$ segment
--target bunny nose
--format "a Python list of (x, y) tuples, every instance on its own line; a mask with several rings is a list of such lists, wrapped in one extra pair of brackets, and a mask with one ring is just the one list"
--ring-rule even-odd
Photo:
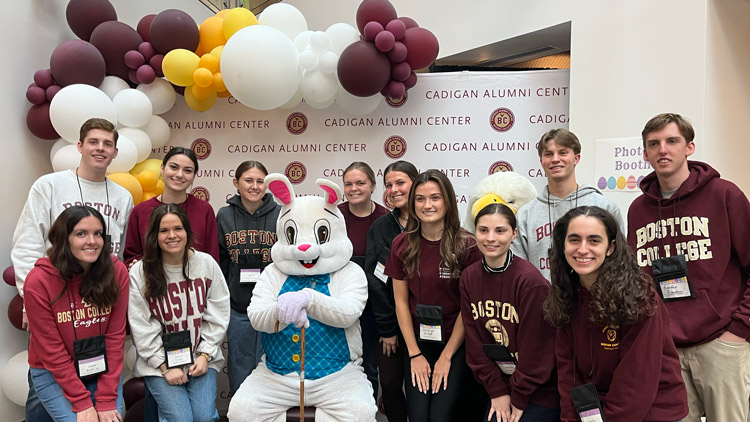
[(310, 244), (300, 244), (297, 248), (303, 252), (307, 251), (311, 246)]

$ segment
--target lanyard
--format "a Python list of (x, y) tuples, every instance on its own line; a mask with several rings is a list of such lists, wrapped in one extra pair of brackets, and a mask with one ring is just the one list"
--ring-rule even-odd
[[(83, 197), (82, 188), (80, 183), (80, 179), (78, 173), (78, 168), (76, 168), (75, 173), (79, 190), (81, 200), (81, 204), (85, 206), (85, 202)], [(107, 206), (111, 209), (108, 192), (108, 180), (105, 176), (105, 191), (107, 203)], [(107, 218), (107, 238), (110, 238), (109, 232), (110, 228), (110, 217), (108, 213)]]

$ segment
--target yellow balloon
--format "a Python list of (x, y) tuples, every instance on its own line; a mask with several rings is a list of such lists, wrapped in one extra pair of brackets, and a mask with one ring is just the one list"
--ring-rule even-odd
[(185, 100), (188, 106), (190, 106), (193, 110), (201, 112), (210, 109), (214, 104), (216, 100), (217, 96), (216, 91), (208, 89), (209, 94), (205, 99), (201, 100), (195, 97), (194, 94), (193, 89), (186, 89), (184, 94)]
[(229, 11), (224, 17), (223, 30), (223, 34), (226, 39), (228, 39), (236, 32), (245, 27), (258, 24), (258, 21), (254, 14), (249, 10), (245, 8), (238, 7), (229, 10)]
[(162, 179), (160, 178), (158, 181), (156, 186), (152, 192), (153, 193), (157, 195), (161, 195), (163, 193), (164, 189), (164, 183)]
[(131, 174), (137, 177), (141, 172), (145, 171), (149, 171), (157, 175), (157, 178), (161, 178), (161, 170), (162, 160), (153, 158), (155, 159), (147, 159), (141, 162), (136, 164), (130, 171), (130, 175)]
[[(213, 90), (209, 87), (201, 87), (197, 85), (192, 85), (189, 90), (194, 98), (199, 101), (202, 101), (208, 98), (210, 94)], [(188, 89), (185, 90), (188, 91)]]
[(144, 202), (154, 197), (159, 195), (153, 192), (145, 192), (143, 193), (142, 202)]
[(200, 59), (199, 66), (208, 70), (213, 73), (217, 71), (219, 67), (219, 58), (211, 54), (203, 54)]
[(217, 16), (215, 17), (226, 18), (226, 16), (230, 11), (232, 9), (222, 9), (214, 16)]
[(180, 86), (187, 86), (193, 84), (193, 74), (198, 67), (200, 59), (194, 52), (183, 49), (175, 49), (167, 53), (163, 60), (162, 66), (165, 77), (174, 84)]
[(228, 90), (224, 90), (226, 91), (221, 91), (217, 92), (217, 97), (222, 98), (227, 98), (232, 95), (231, 94)]
[(201, 24), (199, 32), (200, 36), (199, 46), (202, 47), (203, 52), (210, 51), (217, 46), (226, 44), (226, 39), (223, 33), (223, 24), (224, 20), (220, 17), (214, 16), (208, 18)]
[(211, 88), (218, 92), (225, 91), (227, 90), (220, 72), (219, 72), (212, 74), (212, 79)]
[(152, 191), (155, 188), (158, 181), (158, 175), (148, 170), (140, 172), (136, 177), (141, 185), (144, 192)]
[(133, 198), (133, 203), (136, 204), (140, 203), (142, 201), (143, 191), (142, 187), (137, 178), (131, 174), (123, 172), (117, 173), (112, 173), (107, 176), (111, 181), (121, 186), (130, 192)]
[[(192, 87), (208, 88), (212, 84), (213, 80), (213, 75), (211, 71), (204, 68), (200, 67), (196, 69), (193, 75), (193, 79), (195, 83)], [(201, 98), (200, 96), (196, 95), (196, 97)]]

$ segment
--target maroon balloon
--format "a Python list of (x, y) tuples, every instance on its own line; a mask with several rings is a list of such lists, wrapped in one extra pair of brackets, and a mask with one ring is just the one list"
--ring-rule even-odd
[(360, 5), (356, 13), (356, 21), (359, 32), (364, 34), (364, 28), (367, 23), (373, 21), (380, 23), (383, 27), (392, 20), (397, 18), (397, 14), (394, 6), (387, 0), (364, 0)]
[(16, 296), (9, 302), (7, 314), (9, 320), (13, 326), (20, 330), (25, 331), (22, 326), (23, 300), (20, 295), (16, 294)]
[(38, 105), (43, 103), (47, 101), (46, 96), (45, 89), (40, 87), (35, 84), (31, 84), (33, 85), (27, 88), (26, 95), (27, 100), (34, 105)]
[(422, 28), (411, 28), (406, 30), (403, 42), (406, 46), (408, 50), (408, 54), (405, 60), (413, 69), (421, 69), (428, 66), (434, 62), (437, 57), (439, 50), (438, 40), (429, 30)]
[(138, 83), (145, 84), (149, 84), (153, 82), (156, 77), (156, 73), (150, 65), (145, 64), (141, 66), (136, 70), (136, 75)]
[(70, 0), (66, 10), (66, 18), (69, 26), (76, 35), (83, 40), (89, 41), (92, 33), (97, 26), (104, 22), (117, 20), (117, 16), (114, 6), (107, 0)]
[(15, 278), (15, 274), (13, 266), (11, 265), (6, 268), (3, 272), (3, 281), (10, 286), (15, 286), (16, 284)]
[(146, 61), (150, 60), (156, 53), (156, 52), (151, 43), (146, 41), (145, 41), (139, 45), (138, 50), (144, 57)]
[(36, 85), (44, 89), (54, 84), (55, 82), (49, 69), (40, 69), (34, 73), (33, 79)]
[(104, 58), (106, 65), (106, 73), (127, 80), (129, 67), (125, 64), (124, 57), (125, 53), (130, 50), (136, 50), (143, 41), (139, 34), (131, 27), (121, 22), (114, 21), (112, 22), (105, 22), (96, 27), (91, 36), (91, 42), (101, 53)]
[(377, 35), (385, 29), (380, 23), (373, 21), (367, 23), (364, 27), (363, 34), (367, 41), (374, 41)]
[(386, 55), (379, 52), (373, 43), (365, 41), (357, 41), (348, 46), (342, 53), (339, 58), (337, 69), (338, 78), (343, 88), (354, 96), (367, 97), (377, 94), (384, 88), (390, 79), (391, 69), (390, 61)]
[(145, 16), (141, 19), (137, 25), (136, 29), (137, 31), (144, 41), (150, 42), (150, 30), (153, 19), (156, 17), (156, 14), (150, 14)]
[(407, 29), (415, 27), (419, 27), (418, 23), (413, 19), (409, 17), (399, 17), (398, 19), (402, 21), (405, 25)]
[(408, 51), (406, 47), (402, 42), (396, 41), (392, 49), (388, 53), (389, 59), (394, 63), (399, 63), (404, 61), (408, 55)]
[(135, 403), (132, 407), (127, 409), (127, 411), (123, 419), (123, 422), (140, 422), (144, 420), (145, 400), (140, 400)]
[(186, 49), (193, 52), (197, 49), (200, 37), (198, 28), (193, 18), (183, 11), (175, 9), (168, 9), (158, 14), (152, 21), (150, 31), (150, 41), (157, 52), (165, 54), (174, 49)]
[(54, 97), (62, 88), (58, 85), (52, 85), (46, 89), (45, 94), (47, 101), (51, 102)]
[(129, 412), (134, 404), (141, 400), (145, 397), (145, 383), (143, 377), (135, 377), (137, 378), (132, 378), (124, 383), (122, 387), (122, 394), (125, 407)]
[(407, 62), (403, 62), (392, 65), (392, 79), (400, 82), (404, 82), (409, 77), (411, 73), (411, 69)]
[(392, 80), (388, 84), (388, 96), (393, 99), (401, 99), (404, 95), (406, 91), (405, 84), (402, 82)]
[(105, 60), (101, 52), (93, 45), (87, 41), (77, 40), (69, 40), (62, 43), (53, 51), (50, 60), (50, 71), (57, 84), (63, 87), (68, 85), (77, 84), (86, 84), (98, 87), (102, 82), (105, 76)]
[(142, 54), (137, 50), (131, 50), (126, 52), (124, 58), (125, 64), (131, 69), (137, 69), (146, 63), (146, 60), (143, 54)]
[(395, 43), (395, 39), (394, 35), (390, 32), (386, 30), (387, 31), (380, 31), (375, 38), (375, 44), (379, 51), (386, 53), (390, 51), (394, 47)]
[(417, 79), (417, 75), (413, 72), (412, 71), (408, 78), (404, 81), (405, 89), (409, 89), (416, 85)]
[(50, 120), (49, 113), (50, 104), (47, 102), (39, 105), (35, 105), (31, 107), (27, 114), (26, 120), (27, 126), (33, 135), (42, 139), (55, 140), (61, 137), (55, 130)]
[(156, 54), (150, 59), (148, 64), (153, 68), (156, 73), (157, 77), (163, 77), (162, 63), (164, 58), (164, 55), (160, 54)]
[(401, 40), (405, 34), (406, 26), (403, 21), (399, 20), (400, 19), (396, 19), (391, 21), (387, 24), (385, 29), (393, 34), (396, 40)]

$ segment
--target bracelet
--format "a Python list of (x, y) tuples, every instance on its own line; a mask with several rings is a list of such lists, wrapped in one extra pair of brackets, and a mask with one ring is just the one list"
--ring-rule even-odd
[(161, 370), (163, 376), (164, 376), (171, 370), (169, 369), (164, 369), (166, 370)]
[(211, 362), (212, 358), (208, 353), (202, 352), (201, 351), (200, 356), (202, 356), (208, 361), (206, 362)]
[(416, 358), (420, 356), (422, 356), (422, 352), (420, 352), (412, 356), (409, 356), (410, 359), (412, 359)]

